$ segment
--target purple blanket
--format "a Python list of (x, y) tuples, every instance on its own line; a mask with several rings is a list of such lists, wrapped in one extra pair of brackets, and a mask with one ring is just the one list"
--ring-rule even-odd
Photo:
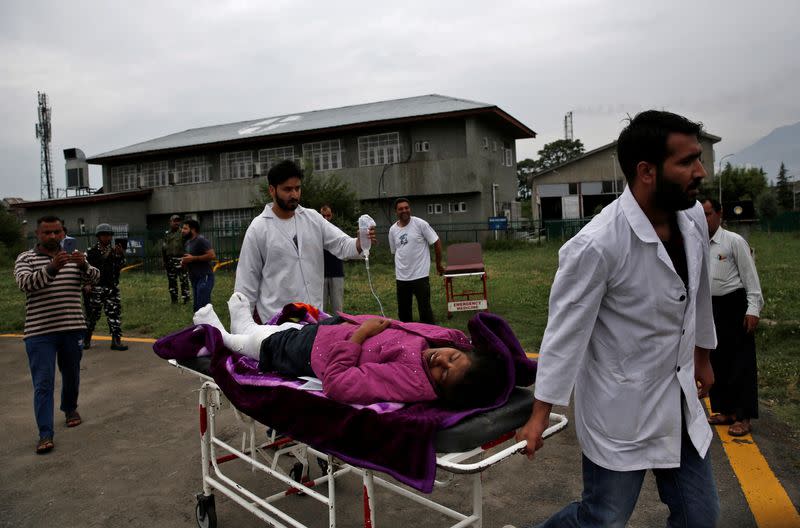
[[(468, 324), (473, 344), (487, 350), (495, 351), (507, 366), (509, 385), (492, 406), (464, 411), (455, 411), (437, 406), (435, 402), (411, 404), (389, 413), (369, 407), (357, 408), (282, 384), (263, 386), (253, 382), (255, 377), (276, 376), (258, 371), (256, 362), (230, 352), (222, 344), (219, 332), (212, 327), (204, 325), (188, 328), (162, 338), (154, 344), (154, 351), (163, 358), (182, 359), (211, 354), (211, 375), (229, 400), (245, 414), (300, 441), (357, 466), (387, 473), (399, 481), (425, 493), (432, 491), (436, 468), (434, 442), (437, 431), (451, 426), (471, 415), (504, 405), (514, 385), (525, 386), (532, 384), (535, 378), (536, 364), (528, 358), (507, 323), (501, 317), (488, 313), (478, 313)], [(203, 349), (206, 354), (197, 354)]]

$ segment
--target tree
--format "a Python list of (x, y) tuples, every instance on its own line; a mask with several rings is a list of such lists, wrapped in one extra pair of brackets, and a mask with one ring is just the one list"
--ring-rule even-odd
[(517, 195), (518, 200), (526, 200), (530, 199), (532, 191), (529, 185), (530, 176), (536, 172), (536, 162), (529, 158), (527, 158), (518, 162), (517, 165), (518, 190)]
[(771, 189), (766, 189), (759, 195), (755, 201), (755, 207), (760, 219), (765, 220), (768, 222), (776, 217), (778, 214), (779, 209), (777, 199)]
[(788, 179), (787, 169), (782, 161), (777, 178), (776, 191), (777, 189), (777, 202), (780, 208), (787, 211), (791, 211), (793, 208), (793, 191), (792, 186)]
[(584, 153), (584, 147), (580, 139), (573, 140), (561, 139), (544, 145), (542, 149), (538, 151), (538, 158), (535, 162), (535, 166), (536, 172), (540, 172), (561, 164), (580, 156)]
[(25, 242), (22, 232), (22, 227), (17, 217), (8, 211), (2, 206), (0, 206), (0, 262), (4, 263), (11, 262), (12, 264), (17, 254), (23, 251)]
[(722, 203), (744, 200), (754, 200), (767, 189), (766, 173), (759, 167), (749, 168), (733, 166), (728, 162), (723, 170), (712, 178), (705, 179), (701, 190), (704, 195), (717, 198), (719, 194), (719, 178), (722, 177)]

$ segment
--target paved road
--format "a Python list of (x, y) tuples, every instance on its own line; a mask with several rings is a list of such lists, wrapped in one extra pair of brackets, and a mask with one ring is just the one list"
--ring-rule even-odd
[[(147, 344), (135, 344), (126, 352), (109, 351), (107, 342), (100, 341), (83, 356), (80, 409), (85, 421), (80, 427), (67, 430), (58, 414), (54, 452), (44, 456), (34, 455), (36, 432), (31, 407), (32, 390), (23, 343), (18, 338), (0, 338), (0, 393), (3, 399), (3, 422), (0, 431), (0, 498), (0, 527), (194, 527), (194, 494), (200, 491), (199, 437), (197, 430), (197, 380), (192, 376), (183, 374), (155, 356)], [(581, 491), (579, 449), (572, 428), (551, 439), (531, 464), (520, 455), (484, 473), (486, 528), (542, 520), (571, 500), (576, 499)], [(757, 422), (754, 437), (796, 507), (800, 502), (800, 466), (798, 445), (780, 424), (767, 417)], [(753, 527), (757, 524), (717, 437), (711, 450), (722, 503), (722, 526)], [(413, 503), (381, 493), (378, 498), (378, 526), (407, 526), (412, 520), (417, 528), (445, 525), (440, 515), (421, 511)], [(630, 527), (663, 526), (667, 511), (659, 500), (652, 477), (648, 477)], [(361, 526), (361, 485), (357, 477), (347, 477), (336, 493), (340, 501), (339, 526)], [(217, 498), (219, 527), (255, 527), (264, 525), (227, 499)], [(325, 511), (309, 498), (292, 497), (285, 503), (294, 514), (312, 526), (326, 526)], [(453, 506), (467, 507), (470, 500), (465, 481), (460, 481), (436, 494)], [(277, 491), (275, 486), (261, 488), (264, 478), (232, 466), (231, 471), (257, 489)], [(223, 423), (223, 434), (236, 438), (237, 428)]]

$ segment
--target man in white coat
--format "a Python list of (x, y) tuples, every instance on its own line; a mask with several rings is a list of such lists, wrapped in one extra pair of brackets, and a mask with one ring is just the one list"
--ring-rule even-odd
[[(327, 221), (317, 211), (299, 206), (303, 173), (298, 164), (291, 160), (284, 160), (271, 168), (268, 174), (268, 189), (273, 201), (265, 206), (264, 212), (252, 221), (247, 230), (241, 247), (234, 288), (235, 294), (242, 295), (249, 301), (250, 309), (255, 309), (261, 321), (265, 322), (290, 302), (303, 302), (322, 309), (323, 302), (324, 264), (323, 249), (343, 260), (358, 258), (361, 252), (360, 241), (346, 234), (333, 224)], [(369, 234), (374, 244), (375, 238), (373, 229)]]
[(516, 437), (526, 440), (529, 459), (543, 445), (542, 436), (552, 405), (567, 405), (574, 386), (576, 432), (581, 446), (584, 486), (583, 496), (540, 525), (544, 527), (625, 526), (634, 509), (646, 470), (653, 470), (662, 502), (671, 510), (667, 526), (715, 527), (720, 507), (708, 452), (712, 434), (699, 398), (706, 395), (714, 381), (708, 352), (717, 346), (710, 297), (708, 231), (702, 206), (695, 200), (706, 173), (701, 162), (700, 125), (669, 112), (645, 111), (634, 117), (618, 137), (618, 158), (628, 184), (623, 193), (559, 250), (559, 267), (551, 291), (548, 323), (541, 346), (532, 416)]

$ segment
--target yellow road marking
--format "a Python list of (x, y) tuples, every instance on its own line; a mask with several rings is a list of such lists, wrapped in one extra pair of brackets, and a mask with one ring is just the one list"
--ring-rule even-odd
[(526, 356), (532, 359), (536, 359), (540, 356), (539, 355), (538, 353), (532, 353), (528, 352), (527, 351)]
[[(723, 447), (736, 476), (758, 526), (763, 528), (788, 526), (800, 526), (800, 516), (785, 491), (756, 444), (750, 434), (740, 437), (733, 437), (728, 434), (728, 425), (714, 426), (722, 442)], [(710, 403), (707, 397), (705, 403), (710, 412)]]
[[(154, 343), (157, 339), (151, 338), (123, 337), (123, 341), (135, 342), (140, 343)], [(15, 338), (24, 338), (24, 335), (20, 334), (0, 334), (0, 337)], [(110, 341), (113, 339), (109, 336), (93, 336), (92, 340)]]

